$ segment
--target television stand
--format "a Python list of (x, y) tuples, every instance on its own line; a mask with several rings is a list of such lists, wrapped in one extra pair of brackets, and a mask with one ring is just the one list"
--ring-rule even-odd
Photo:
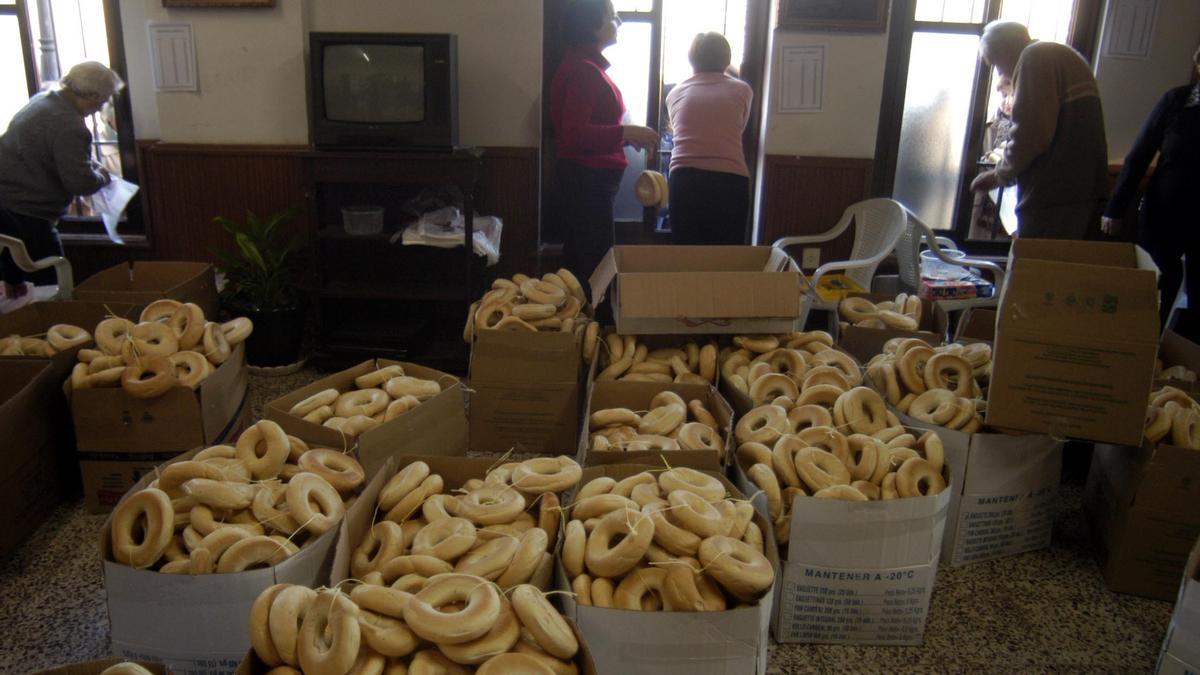
[[(486, 259), (475, 255), (472, 244), (474, 202), (481, 169), (481, 149), (459, 148), (444, 152), (369, 150), (314, 150), (303, 154), (305, 188), (309, 225), (316, 234), (318, 350), (309, 361), (321, 369), (341, 369), (372, 357), (404, 359), (457, 374), (466, 374), (470, 347), (461, 340), (461, 328), (471, 302), (480, 295)], [(464, 246), (452, 248), (402, 245), (389, 239), (408, 224), (400, 206), (427, 188), (437, 188), (455, 186), (462, 194), (461, 208), (465, 219)], [(349, 234), (342, 225), (341, 208), (352, 205), (375, 205), (384, 207), (384, 227), (381, 233), (365, 235)]]

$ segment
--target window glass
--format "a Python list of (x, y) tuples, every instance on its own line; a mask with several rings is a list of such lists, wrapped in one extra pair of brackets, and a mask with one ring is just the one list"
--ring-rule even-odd
[(664, 88), (679, 82), (692, 75), (693, 70), (688, 59), (688, 52), (695, 35), (705, 32), (718, 32), (723, 34), (730, 43), (731, 51), (731, 65), (739, 68), (743, 60), (745, 45), (745, 23), (747, 11), (747, 0), (666, 0), (663, 13), (663, 24), (664, 28), (662, 80)]
[[(645, 125), (647, 121), (650, 69), (651, 38), (652, 26), (649, 22), (631, 22), (620, 25), (617, 44), (608, 48), (604, 54), (612, 65), (607, 73), (621, 91), (627, 110), (625, 124)], [(616, 199), (614, 216), (616, 220), (642, 220), (643, 208), (634, 195), (633, 183), (646, 165), (645, 153), (626, 146), (625, 152), (629, 163)]]
[(645, 12), (651, 12), (653, 7), (653, 0), (613, 0), (614, 9), (619, 13), (624, 12), (634, 12), (638, 13)]
[(985, 0), (918, 0), (915, 17), (917, 21), (934, 22), (979, 23), (984, 20)]

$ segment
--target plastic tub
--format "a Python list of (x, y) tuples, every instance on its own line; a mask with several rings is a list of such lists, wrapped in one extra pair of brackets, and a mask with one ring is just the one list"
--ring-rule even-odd
[[(930, 250), (923, 250), (920, 254), (921, 277), (932, 279), (954, 279), (961, 278), (969, 274), (968, 268), (950, 264), (942, 261)], [(960, 260), (966, 257), (966, 252), (959, 250), (942, 248), (941, 252), (948, 258)]]
[(380, 233), (383, 228), (383, 217), (384, 211), (383, 207), (377, 206), (359, 205), (361, 206), (348, 206), (341, 209), (344, 227), (347, 233), (357, 235), (367, 235)]

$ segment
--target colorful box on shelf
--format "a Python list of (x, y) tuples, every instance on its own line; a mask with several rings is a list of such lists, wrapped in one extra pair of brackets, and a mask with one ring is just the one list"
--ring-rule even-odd
[(79, 301), (128, 303), (135, 306), (137, 312), (150, 303), (163, 298), (197, 304), (203, 311), (206, 317), (214, 318), (218, 316), (217, 291), (214, 270), (210, 264), (197, 262), (169, 261), (136, 261), (131, 264), (123, 263), (98, 272), (79, 283), (74, 290), (73, 297)]
[[(459, 378), (444, 372), (415, 364), (385, 359), (373, 359), (321, 379), (268, 403), (265, 410), (266, 418), (278, 423), (285, 431), (313, 445), (349, 450), (357, 443), (357, 456), (369, 476), (378, 471), (389, 457), (407, 454), (426, 454), (465, 455), (467, 450), (467, 423), (465, 390)], [(423, 401), (417, 406), (359, 435), (356, 440), (346, 436), (340, 431), (311, 422), (289, 413), (294, 405), (328, 388), (346, 392), (356, 389), (355, 378), (390, 365), (400, 365), (408, 376), (435, 381), (441, 385), (441, 393)]]
[(231, 441), (249, 424), (250, 413), (244, 344), (238, 344), (227, 359), (194, 391), (182, 386), (173, 387), (159, 398), (145, 399), (132, 397), (119, 387), (82, 389), (72, 392), (70, 406), (78, 449), (77, 454), (83, 478), (85, 503), (92, 513), (108, 512), (143, 475), (162, 463), (191, 448)]
[(979, 299), (992, 297), (995, 292), (994, 284), (973, 273), (963, 278), (955, 279), (936, 279), (922, 278), (918, 292), (918, 296), (923, 300), (931, 301), (946, 300)]
[(614, 246), (600, 263), (589, 282), (596, 304), (606, 297), (610, 299), (617, 330), (622, 335), (662, 334), (730, 334), (781, 333), (797, 330), (804, 293), (803, 276), (791, 257), (777, 248), (761, 246)]

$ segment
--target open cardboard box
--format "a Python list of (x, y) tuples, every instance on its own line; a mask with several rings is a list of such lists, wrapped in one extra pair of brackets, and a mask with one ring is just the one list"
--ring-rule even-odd
[[(33, 675), (98, 675), (111, 666), (127, 662), (127, 659), (110, 658), (98, 660), (76, 663), (39, 671)], [(145, 661), (134, 661), (153, 675), (172, 675), (164, 664)]]
[(1161, 674), (1178, 675), (1200, 672), (1200, 541), (1192, 549), (1185, 569), (1175, 608), (1158, 662), (1157, 673)]
[(208, 263), (176, 261), (136, 261), (131, 264), (122, 263), (99, 272), (87, 278), (75, 287), (73, 295), (75, 299), (83, 301), (128, 303), (134, 305), (137, 312), (156, 300), (165, 298), (197, 304), (209, 320), (216, 320), (218, 313), (217, 293), (213, 268)]
[[(128, 303), (113, 302), (107, 303), (70, 301), (34, 302), (8, 314), (0, 315), (0, 337), (16, 334), (25, 337), (39, 337), (44, 339), (48, 329), (57, 324), (67, 324), (76, 326), (94, 334), (96, 326), (105, 319), (110, 317), (125, 318), (136, 321), (137, 317), (133, 314), (134, 306)], [(71, 349), (59, 352), (52, 357), (56, 372), (61, 373), (61, 379), (66, 379), (76, 362), (79, 350), (85, 347), (94, 347), (94, 343), (90, 341)], [(18, 357), (0, 357), (5, 359)]]
[(617, 332), (630, 335), (652, 334), (781, 333), (798, 330), (804, 293), (803, 275), (793, 261), (783, 250), (764, 246), (616, 246), (609, 250), (588, 282), (597, 306), (606, 295), (610, 298)]
[(0, 532), (0, 558), (8, 557), (43, 522), (60, 502), (64, 491), (63, 478), (56, 463), (56, 437), (61, 431), (51, 416), (52, 401), (62, 397), (57, 382), (48, 377), (52, 367), (48, 359), (0, 359), (0, 436), (4, 441), (0, 446), (0, 509), (6, 514), (6, 524)]
[(183, 386), (174, 387), (156, 399), (141, 399), (130, 396), (119, 387), (82, 389), (72, 392), (70, 404), (78, 450), (77, 455), (83, 478), (85, 502), (92, 513), (107, 512), (146, 471), (191, 448), (214, 445), (235, 438), (249, 423), (248, 383), (244, 357), (244, 345), (238, 344), (229, 356), (195, 391)]
[[(235, 670), (250, 646), (248, 623), (252, 605), (262, 591), (278, 582), (317, 587), (327, 580), (340, 525), (311, 540), (297, 553), (275, 566), (227, 574), (183, 575), (137, 569), (112, 561), (111, 541), (112, 515), (105, 520), (99, 539), (99, 547), (111, 634), (112, 652), (121, 657), (164, 662), (176, 674), (198, 675)], [(373, 506), (360, 496), (347, 510), (346, 519), (368, 517)], [(156, 475), (152, 472), (142, 477), (124, 498), (149, 485)], [(203, 448), (196, 448), (172, 460), (169, 464), (189, 459)]]
[(536, 333), (487, 330), (476, 330), (472, 344), (470, 370), (470, 450), (477, 452), (505, 452), (512, 450), (523, 453), (572, 454), (577, 443), (583, 387), (588, 383), (589, 371), (582, 361), (580, 340), (572, 333), (540, 331)]
[[(776, 578), (772, 631), (777, 642), (877, 645), (918, 645), (922, 643), (952, 495), (958, 483), (948, 456), (943, 472), (948, 487), (936, 496), (862, 502), (795, 497), (793, 504), (787, 552)], [(752, 495), (759, 489), (747, 478), (745, 461), (735, 461), (735, 481), (742, 491)], [(753, 500), (760, 516), (767, 516), (765, 495)]]
[[(577, 623), (581, 634), (591, 647), (599, 672), (629, 675), (733, 675), (762, 674), (766, 672), (772, 597), (769, 592), (756, 605), (739, 607), (721, 612), (647, 612), (578, 605), (570, 594), (562, 595), (566, 615)], [(662, 468), (623, 464), (584, 468), (581, 486), (598, 477), (607, 476), (619, 480), (646, 471), (660, 471)], [(772, 529), (760, 514), (756, 512), (754, 520), (763, 534), (767, 557), (779, 576), (779, 563)], [(556, 556), (556, 584), (559, 590), (571, 591), (570, 581)], [(721, 481), (734, 498), (743, 498), (742, 493), (722, 475), (709, 472)]]
[(1141, 442), (1146, 406), (1145, 394), (1151, 386), (1159, 337), (1157, 271), (1146, 252), (1128, 243), (1035, 240), (1022, 238), (1013, 242), (999, 307), (986, 423), (993, 427), (1049, 434), (1058, 438), (1074, 438), (1136, 446)]
[(265, 417), (277, 423), (287, 432), (311, 444), (349, 451), (356, 441), (336, 430), (306, 421), (287, 412), (296, 404), (314, 394), (332, 388), (344, 392), (356, 389), (355, 378), (390, 365), (402, 365), (406, 375), (439, 382), (442, 387), (441, 393), (424, 401), (418, 406), (357, 436), (357, 456), (369, 476), (380, 470), (388, 457), (406, 454), (432, 454), (465, 455), (467, 448), (467, 423), (465, 389), (457, 377), (440, 371), (415, 364), (384, 359), (363, 361), (355, 366), (316, 381), (267, 404)]
[[(727, 462), (731, 451), (733, 424), (733, 411), (723, 397), (710, 385), (671, 384), (648, 382), (596, 381), (589, 389), (588, 402), (578, 442), (577, 461), (586, 466), (616, 463), (658, 466), (681, 466), (710, 471), (722, 471)], [(685, 402), (700, 399), (722, 428), (722, 451), (718, 453), (708, 450), (642, 451), (595, 451), (591, 447), (590, 415), (596, 411), (611, 408), (626, 408), (636, 411), (647, 411), (654, 396), (664, 391), (671, 391), (681, 396)]]

